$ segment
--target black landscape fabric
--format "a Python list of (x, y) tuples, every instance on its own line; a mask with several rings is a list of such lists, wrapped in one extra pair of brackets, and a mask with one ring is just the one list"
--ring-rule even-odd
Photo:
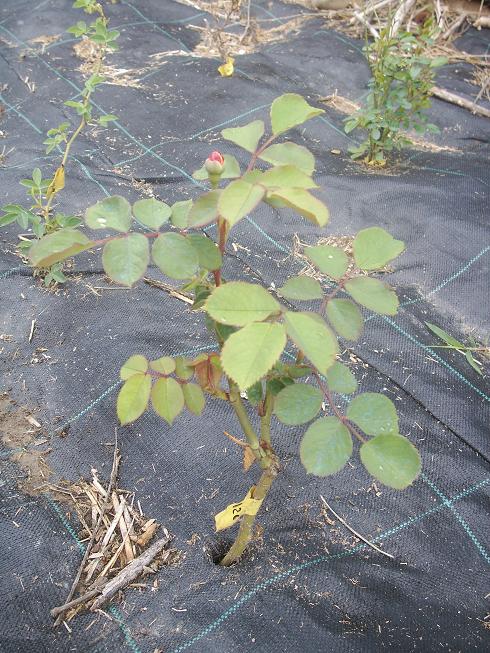
[[(429, 114), (442, 133), (430, 139), (439, 147), (405, 150), (385, 170), (370, 170), (350, 160), (346, 148), (358, 134), (344, 135), (341, 115), (331, 108), (290, 135), (316, 154), (319, 194), (332, 210), (326, 233), (291, 214), (264, 206), (236, 227), (225, 263), (225, 275), (278, 285), (302, 264), (291, 255), (294, 233), (310, 245), (326, 234), (346, 235), (371, 225), (383, 226), (408, 246), (389, 278), (403, 305), (394, 319), (368, 314), (364, 338), (351, 349), (362, 391), (383, 391), (397, 403), (403, 432), (420, 448), (424, 474), (403, 493), (373, 485), (356, 456), (342, 472), (326, 480), (306, 476), (298, 460), (299, 430), (275, 423), (277, 448), (285, 466), (260, 515), (263, 536), (239, 565), (226, 570), (214, 564), (210, 555), (220, 540), (214, 532), (214, 514), (245, 495), (258, 472), (242, 473), (239, 453), (222, 432), (239, 433), (232, 413), (218, 401), (210, 401), (201, 419), (184, 413), (171, 429), (150, 412), (118, 433), (122, 456), (120, 487), (134, 491), (144, 510), (173, 533), (183, 558), (179, 564), (160, 569), (158, 591), (130, 589), (103, 614), (78, 615), (66, 628), (53, 629), (49, 609), (64, 601), (81, 559), (80, 525), (47, 490), (30, 497), (18, 487), (23, 475), (6, 445), (1, 450), (0, 650), (8, 653), (153, 651), (210, 653), (324, 651), (483, 651), (489, 649), (489, 487), (489, 383), (459, 353), (433, 347), (439, 343), (424, 325), (429, 320), (457, 337), (485, 341), (490, 325), (489, 151), (490, 121), (435, 99)], [(285, 92), (298, 92), (320, 107), (319, 99), (335, 92), (356, 101), (365, 94), (369, 73), (358, 42), (328, 28), (320, 17), (306, 22), (300, 32), (236, 58), (234, 77), (220, 78), (217, 59), (192, 56), (208, 15), (188, 2), (164, 0), (105, 2), (112, 26), (121, 31), (120, 48), (107, 62), (125, 75), (123, 84), (106, 84), (94, 94), (95, 110), (120, 116), (109, 128), (89, 128), (78, 140), (67, 167), (67, 184), (59, 199), (62, 211), (82, 213), (88, 204), (115, 193), (134, 201), (149, 190), (169, 203), (197, 195), (200, 189), (190, 175), (214, 148), (233, 153), (243, 165), (245, 154), (219, 137), (222, 128), (266, 117), (271, 100)], [(67, 285), (48, 293), (15, 254), (16, 228), (1, 231), (1, 387), (18, 405), (4, 403), (6, 413), (27, 405), (43, 426), (53, 478), (87, 479), (93, 466), (107, 480), (111, 465), (119, 366), (136, 351), (151, 357), (212, 350), (202, 315), (157, 288), (141, 283), (131, 290), (116, 289), (104, 278), (98, 254), (78, 258)], [(52, 171), (57, 164), (57, 153), (44, 154), (45, 131), (74, 115), (62, 102), (78, 96), (84, 80), (67, 28), (82, 17), (69, 0), (2, 0), (0, 7), (0, 148), (12, 149), (0, 169), (1, 203), (25, 201), (19, 179), (29, 176), (35, 166)], [(446, 65), (438, 74), (438, 85), (471, 98), (477, 91), (466, 63)], [(306, 8), (281, 2), (252, 2), (252, 14), (267, 26), (280, 25)], [(395, 556), (392, 561), (355, 540), (339, 523), (325, 521), (320, 495), (354, 528)], [(489, 32), (470, 29), (456, 44), (464, 51), (484, 55), (490, 46)], [(164, 280), (156, 269), (150, 268), (148, 276)], [(52, 42), (35, 38), (58, 35)]]

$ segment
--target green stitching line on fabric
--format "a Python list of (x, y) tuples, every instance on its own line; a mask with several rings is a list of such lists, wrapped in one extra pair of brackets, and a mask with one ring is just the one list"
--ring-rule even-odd
[(490, 556), (484, 547), (478, 539), (468, 524), (460, 514), (456, 510), (449, 500), (429, 478), (424, 474), (420, 475), (426, 483), (442, 500), (445, 505), (447, 505), (458, 521), (479, 552), (488, 564), (490, 564)]
[[(297, 565), (286, 571), (275, 575), (256, 586), (223, 613), (196, 636), (174, 649), (169, 653), (181, 653), (218, 628), (221, 624), (238, 611), (239, 608), (251, 598), (259, 592), (273, 584), (297, 572), (324, 562), (351, 556), (368, 546), (364, 544), (360, 544), (349, 551), (331, 555), (321, 556), (310, 561)], [(490, 477), (487, 477), (476, 485), (461, 493), (450, 500), (443, 502), (424, 512), (403, 522), (379, 535), (372, 539), (375, 542), (383, 540), (390, 536), (399, 532), (430, 515), (443, 510), (456, 501), (458, 497), (467, 496), (490, 482)]]
[[(30, 120), (30, 119), (21, 112), (15, 107), (11, 105), (6, 101), (0, 92), (0, 100), (11, 110), (20, 117), (24, 119), (38, 134), (44, 133), (35, 125)], [(7, 31), (0, 24), (0, 29)]]
[[(81, 553), (84, 554), (86, 549), (85, 545), (81, 542), (76, 533), (56, 501), (53, 500), (48, 494), (44, 493), (43, 495), (60, 520), (67, 531), (76, 543)], [(124, 636), (126, 642), (133, 652), (134, 653), (142, 653), (136, 642), (132, 637), (129, 629), (125, 623), (123, 617), (119, 611), (115, 606), (110, 606), (109, 610), (115, 618)]]

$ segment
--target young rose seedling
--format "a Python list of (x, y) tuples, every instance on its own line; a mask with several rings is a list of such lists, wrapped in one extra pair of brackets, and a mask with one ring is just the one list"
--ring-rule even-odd
[[(27, 197), (34, 203), (28, 208), (18, 204), (8, 204), (1, 207), (0, 227), (16, 222), (24, 230), (32, 231), (33, 239), (30, 234), (23, 234), (18, 245), (19, 251), (26, 255), (35, 240), (64, 228), (74, 228), (82, 225), (82, 220), (76, 216), (53, 211), (53, 202), (56, 196), (65, 186), (65, 167), (73, 144), (86, 125), (93, 122), (91, 97), (96, 88), (106, 80), (101, 73), (104, 60), (108, 52), (117, 49), (116, 39), (120, 36), (118, 31), (108, 29), (108, 22), (101, 4), (95, 0), (75, 0), (73, 7), (82, 9), (88, 14), (98, 14), (97, 18), (89, 25), (84, 21), (79, 21), (67, 31), (80, 38), (85, 38), (92, 42), (97, 52), (90, 76), (85, 83), (79, 100), (68, 100), (63, 104), (74, 109), (80, 118), (77, 126), (70, 132), (72, 128), (70, 122), (63, 122), (55, 128), (49, 129), (45, 142), (47, 155), (56, 148), (61, 152), (61, 160), (53, 175), (45, 179), (40, 168), (35, 168), (32, 173), (32, 178), (20, 180), (20, 184), (27, 188)], [(66, 281), (61, 262), (56, 262), (42, 270), (45, 285), (48, 286), (52, 283), (62, 283)], [(112, 114), (99, 115), (96, 121), (99, 125), (105, 126), (118, 117)]]
[[(364, 324), (361, 308), (384, 315), (396, 315), (399, 299), (387, 284), (366, 274), (383, 268), (404, 250), (404, 244), (379, 227), (364, 228), (354, 238), (352, 256), (331, 245), (308, 246), (304, 253), (317, 270), (331, 281), (322, 283), (306, 276), (291, 276), (276, 293), (250, 282), (223, 279), (222, 266), (230, 231), (262, 202), (277, 208), (287, 207), (321, 228), (329, 222), (328, 208), (310, 192), (318, 187), (311, 177), (316, 163), (310, 150), (291, 141), (277, 142), (289, 130), (322, 113), (296, 94), (286, 94), (273, 101), (270, 112), (272, 134), (266, 137), (264, 121), (258, 119), (242, 127), (223, 129), (222, 136), (252, 155), (244, 172), (235, 157), (214, 151), (193, 177), (210, 183), (211, 189), (194, 200), (177, 201), (172, 207), (156, 199), (142, 199), (131, 205), (122, 196), (109, 197), (88, 208), (84, 219), (89, 229), (113, 232), (108, 236), (94, 241), (79, 229), (62, 229), (39, 240), (30, 250), (31, 265), (45, 267), (85, 250), (101, 247), (104, 270), (114, 281), (131, 287), (144, 275), (150, 260), (169, 278), (186, 281), (180, 290), (194, 293), (194, 310), (206, 312), (206, 325), (216, 340), (216, 349), (193, 359), (166, 356), (150, 362), (143, 354), (132, 355), (121, 368), (122, 387), (117, 400), (117, 414), (123, 426), (138, 419), (149, 406), (170, 425), (185, 408), (200, 416), (209, 396), (228, 403), (237, 416), (245, 439), (242, 443), (245, 469), (255, 463), (262, 473), (243, 501), (231, 505), (216, 517), (217, 530), (239, 523), (238, 535), (220, 564), (228, 566), (240, 558), (251, 538), (256, 516), (282, 466), (275, 448), (274, 419), (303, 432), (298, 438), (300, 457), (306, 472), (325, 478), (342, 469), (353, 454), (353, 440), (358, 441), (360, 458), (368, 473), (391, 488), (402, 489), (411, 484), (420, 472), (420, 457), (414, 446), (401, 433), (394, 403), (379, 392), (358, 392), (356, 378), (341, 358), (338, 338), (353, 342), (361, 336)], [(344, 412), (339, 409), (334, 394), (354, 395)], [(204, 227), (217, 227), (217, 244), (207, 236)], [(169, 221), (174, 228), (161, 230)], [(138, 223), (149, 230), (139, 231)], [(298, 311), (293, 303), (305, 306)]]

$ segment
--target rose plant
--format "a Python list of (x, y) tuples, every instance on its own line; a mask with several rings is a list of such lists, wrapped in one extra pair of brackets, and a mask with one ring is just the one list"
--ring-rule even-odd
[[(185, 282), (180, 290), (194, 294), (193, 310), (205, 313), (206, 326), (215, 338), (216, 348), (193, 358), (164, 356), (154, 361), (139, 353), (129, 357), (120, 370), (122, 385), (117, 400), (117, 414), (122, 425), (136, 421), (150, 405), (170, 425), (185, 408), (199, 417), (208, 398), (226, 402), (235, 413), (245, 438), (242, 443), (244, 466), (260, 468), (260, 475), (243, 500), (231, 505), (215, 518), (218, 530), (240, 522), (235, 541), (220, 563), (227, 566), (238, 560), (252, 538), (256, 516), (281, 468), (273, 432), (276, 419), (298, 431), (299, 455), (306, 472), (324, 478), (342, 469), (353, 454), (353, 439), (358, 443), (361, 462), (369, 473), (390, 488), (403, 489), (413, 482), (421, 469), (418, 450), (400, 432), (398, 414), (390, 398), (375, 392), (359, 392), (354, 373), (341, 359), (338, 338), (352, 343), (362, 335), (364, 322), (361, 308), (384, 315), (395, 315), (398, 307), (397, 295), (385, 282), (367, 275), (384, 267), (404, 250), (404, 244), (377, 226), (360, 230), (353, 240), (352, 255), (332, 245), (307, 246), (303, 254), (325, 278), (324, 284), (308, 276), (291, 276), (277, 291), (238, 279), (224, 278), (222, 268), (230, 231), (262, 202), (279, 209), (288, 208), (320, 228), (329, 221), (329, 210), (311, 191), (318, 187), (312, 177), (315, 167), (314, 155), (306, 148), (291, 141), (278, 142), (287, 131), (322, 113), (298, 95), (289, 93), (277, 98), (270, 107), (271, 134), (265, 138), (265, 123), (258, 119), (242, 127), (223, 129), (222, 136), (250, 154), (249, 164), (243, 172), (235, 156), (213, 152), (193, 177), (210, 184), (210, 188), (194, 200), (178, 201), (171, 206), (155, 198), (138, 200), (132, 205), (120, 195), (104, 199), (87, 209), (84, 220), (88, 229), (111, 232), (99, 240), (91, 238), (80, 229), (65, 228), (44, 236), (29, 249), (31, 265), (44, 268), (84, 251), (102, 248), (102, 261), (106, 274), (116, 282), (130, 287), (143, 277), (151, 259), (166, 277)], [(343, 412), (334, 393), (347, 397), (354, 395)], [(205, 232), (212, 224), (218, 229), (216, 244)]]

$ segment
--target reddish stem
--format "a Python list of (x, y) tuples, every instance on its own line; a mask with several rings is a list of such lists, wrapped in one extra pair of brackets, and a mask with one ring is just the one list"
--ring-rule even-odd
[(319, 387), (322, 391), (327, 401), (335, 416), (348, 428), (352, 435), (357, 438), (360, 442), (365, 443), (366, 439), (355, 429), (349, 421), (347, 417), (342, 414), (337, 407), (334, 402), (331, 394), (327, 387), (323, 382), (320, 376), (317, 372), (312, 372), (315, 378)]

